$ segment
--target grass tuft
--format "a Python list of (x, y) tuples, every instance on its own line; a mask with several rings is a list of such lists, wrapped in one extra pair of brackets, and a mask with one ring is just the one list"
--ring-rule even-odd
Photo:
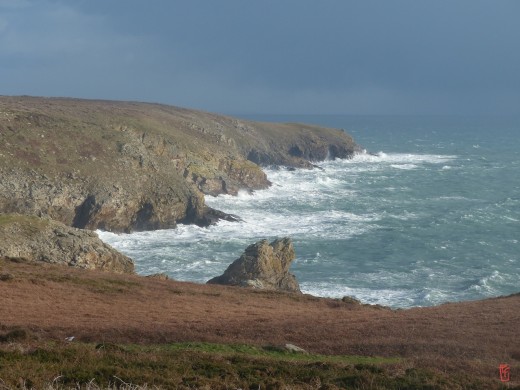
[(21, 341), (28, 339), (29, 335), (27, 331), (25, 329), (17, 328), (10, 331), (3, 335), (0, 335), (0, 343), (10, 342)]

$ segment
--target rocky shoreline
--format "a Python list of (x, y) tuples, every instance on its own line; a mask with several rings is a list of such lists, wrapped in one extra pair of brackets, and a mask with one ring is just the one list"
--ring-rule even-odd
[[(383, 367), (378, 363), (340, 366), (334, 377), (323, 378), (334, 364), (320, 356), (318, 362), (295, 364), (303, 370), (288, 375), (286, 361), (258, 370), (260, 360), (253, 358), (254, 376), (244, 378), (237, 356), (220, 355), (200, 369), (203, 374), (193, 374), (203, 359), (199, 352), (171, 382), (163, 382), (166, 388), (183, 384), (219, 383), (225, 375), (233, 386), (276, 380), (278, 384), (301, 382), (301, 372), (310, 373), (330, 388), (352, 383), (353, 368), (360, 388), (372, 388), (374, 383), (394, 383), (396, 388), (503, 388), (498, 379), (498, 364), (505, 362), (514, 374), (520, 369), (520, 347), (517, 331), (520, 313), (520, 295), (422, 308), (399, 310), (361, 304), (353, 299), (327, 299), (301, 294), (289, 267), (295, 252), (288, 237), (270, 243), (265, 240), (250, 245), (222, 276), (212, 279), (208, 285), (173, 281), (161, 274), (147, 279), (134, 274), (133, 262), (99, 240), (91, 229), (104, 229), (116, 232), (172, 228), (181, 223), (195, 223), (205, 227), (221, 219), (240, 218), (206, 207), (203, 195), (234, 194), (240, 189), (253, 191), (270, 185), (261, 167), (266, 164), (311, 169), (314, 161), (330, 158), (348, 158), (360, 148), (342, 131), (295, 124), (264, 124), (155, 104), (18, 97), (0, 97), (0, 322), (0, 385), (24, 387), (31, 379), (41, 387), (59, 378), (67, 378), (69, 384), (92, 383), (93, 378), (104, 385), (118, 377), (145, 387), (154, 383), (120, 370), (128, 366), (127, 356), (138, 356), (141, 371), (164, 379), (173, 368), (157, 364), (159, 357), (128, 353), (126, 349), (168, 347), (170, 343), (199, 342), (260, 346), (295, 344), (314, 354), (341, 355), (390, 358), (393, 363)], [(101, 370), (97, 362), (108, 355), (108, 362)], [(64, 363), (66, 356), (74, 358), (70, 369)], [(93, 355), (92, 364), (86, 368), (85, 356)], [(215, 284), (252, 287), (242, 290)], [(173, 367), (185, 362), (184, 356)], [(168, 351), (165, 362), (173, 358)]]
[[(225, 116), (157, 104), (56, 98), (25, 97), (0, 97), (0, 215), (22, 214), (39, 218), (43, 221), (55, 221), (69, 227), (91, 230), (101, 229), (114, 232), (125, 232), (173, 228), (178, 224), (210, 225), (221, 219), (235, 220), (239, 218), (205, 206), (204, 195), (237, 194), (239, 190), (251, 191), (267, 188), (270, 184), (261, 166), (284, 166), (292, 168), (313, 168), (313, 162), (330, 158), (348, 158), (360, 149), (344, 131), (300, 124), (280, 124), (251, 122)], [(105, 259), (97, 258), (84, 267), (104, 268)], [(44, 252), (56, 255), (53, 243)], [(92, 233), (85, 232), (81, 240), (93, 238)], [(54, 260), (72, 265), (82, 262)], [(47, 235), (50, 242), (64, 241)], [(13, 246), (2, 250), (11, 254)], [(127, 270), (124, 260), (119, 267)], [(47, 223), (33, 221), (35, 226)], [(71, 252), (71, 260), (78, 254)]]
[(0, 212), (7, 213), (13, 212), (48, 217), (73, 227), (124, 232), (174, 227), (179, 223), (194, 223), (205, 225), (215, 220), (215, 213), (204, 204), (204, 195), (235, 194), (241, 189), (249, 191), (266, 188), (270, 184), (260, 166), (281, 165), (291, 167), (312, 167), (311, 161), (329, 158), (348, 158), (360, 148), (344, 131), (297, 124), (278, 124), (244, 121), (229, 117), (156, 104), (68, 99), (21, 97), (0, 97)]

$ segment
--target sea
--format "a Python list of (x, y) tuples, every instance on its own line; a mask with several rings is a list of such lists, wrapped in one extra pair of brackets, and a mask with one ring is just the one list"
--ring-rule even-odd
[(207, 228), (181, 224), (177, 229), (121, 234), (98, 231), (101, 239), (134, 259), (138, 274), (165, 273), (177, 280), (203, 283), (220, 274), (251, 244), (261, 239), (292, 237), (296, 253), (291, 269), (304, 293), (316, 296), (339, 298), (350, 296), (368, 304), (378, 304), (395, 308), (406, 308), (488, 298), (520, 292), (520, 117), (478, 116), (370, 116), (256, 115), (243, 118), (264, 121), (307, 123), (343, 129), (365, 150), (352, 158), (317, 162), (318, 168), (293, 170), (272, 167), (265, 170), (272, 185), (269, 189), (229, 196), (206, 197), (207, 205), (241, 217), (241, 222), (221, 222)]

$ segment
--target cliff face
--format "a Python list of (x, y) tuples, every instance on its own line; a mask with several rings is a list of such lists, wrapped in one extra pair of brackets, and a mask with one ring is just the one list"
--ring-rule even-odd
[(213, 220), (216, 213), (204, 205), (204, 194), (236, 194), (240, 189), (251, 190), (267, 188), (270, 184), (259, 165), (285, 165), (295, 167), (310, 167), (310, 160), (351, 156), (357, 147), (350, 137), (341, 131), (294, 124), (273, 124), (249, 122), (223, 116), (155, 104), (20, 97), (0, 97), (0, 212), (14, 212), (49, 217), (74, 227), (115, 231), (145, 230), (174, 227), (178, 223), (197, 223), (203, 226)]

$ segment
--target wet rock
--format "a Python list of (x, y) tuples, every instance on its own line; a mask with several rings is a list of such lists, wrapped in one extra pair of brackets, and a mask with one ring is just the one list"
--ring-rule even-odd
[(199, 219), (194, 221), (198, 226), (205, 227), (210, 226), (216, 224), (218, 221), (223, 220), (231, 222), (239, 222), (243, 220), (238, 216), (233, 214), (229, 214), (209, 207), (206, 207), (203, 214)]

